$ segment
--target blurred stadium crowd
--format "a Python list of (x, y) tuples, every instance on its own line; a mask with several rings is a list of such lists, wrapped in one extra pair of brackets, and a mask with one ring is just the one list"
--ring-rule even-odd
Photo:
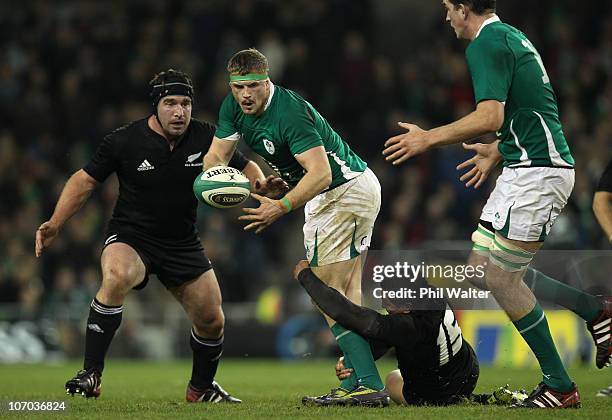
[[(109, 179), (65, 227), (58, 240), (40, 261), (34, 258), (34, 233), (39, 224), (49, 217), (67, 177), (86, 163), (102, 136), (117, 127), (148, 115), (147, 83), (154, 73), (172, 66), (192, 74), (196, 88), (195, 116), (215, 122), (218, 107), (228, 91), (225, 63), (235, 51), (255, 45), (270, 59), (272, 81), (305, 95), (377, 173), (383, 187), (383, 206), (372, 243), (375, 249), (420, 247), (427, 241), (466, 240), (472, 232), (491, 183), (477, 191), (467, 190), (459, 181), (455, 166), (467, 156), (460, 147), (432, 151), (398, 169), (384, 162), (381, 155), (382, 143), (397, 132), (396, 121), (416, 122), (425, 128), (451, 121), (473, 109), (472, 87), (463, 56), (464, 47), (445, 24), (442, 7), (436, 3), (429, 14), (398, 16), (382, 8), (402, 3), (397, 1), (335, 0), (298, 0), (292, 1), (240, 0), (232, 1), (80, 1), (76, 2), (32, 1), (0, 5), (0, 309), (0, 319), (19, 314), (20, 319), (61, 318), (77, 313), (82, 320), (99, 283), (99, 257), (105, 225), (111, 213), (117, 189), (116, 181)], [(578, 167), (574, 193), (547, 246), (566, 249), (601, 249), (608, 246), (592, 216), (591, 200), (596, 182), (612, 152), (612, 8), (609, 2), (572, 2), (556, 1), (520, 2), (505, 0), (497, 6), (501, 18), (525, 31), (542, 55), (559, 100), (562, 122)], [(300, 212), (284, 218), (261, 236), (243, 233), (235, 211), (215, 211), (201, 207), (198, 222), (203, 242), (220, 278), (225, 302), (251, 301), (272, 284), (285, 289), (293, 264), (302, 254)], [(419, 2), (407, 2), (417, 11)]]

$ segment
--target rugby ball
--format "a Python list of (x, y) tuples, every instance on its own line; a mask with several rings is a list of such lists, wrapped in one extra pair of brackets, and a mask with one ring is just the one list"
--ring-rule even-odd
[(250, 183), (247, 177), (239, 170), (231, 167), (223, 166), (215, 166), (201, 173), (195, 180), (193, 184), (193, 191), (198, 200), (210, 206), (217, 208), (229, 208), (237, 206), (244, 202), (250, 196)]

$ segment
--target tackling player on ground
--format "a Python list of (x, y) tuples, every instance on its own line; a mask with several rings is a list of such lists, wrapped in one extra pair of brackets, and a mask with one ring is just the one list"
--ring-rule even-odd
[[(380, 185), (375, 175), (361, 158), (357, 156), (314, 107), (295, 92), (273, 84), (268, 75), (268, 65), (266, 57), (254, 48), (237, 52), (229, 61), (228, 68), (231, 91), (221, 105), (217, 130), (210, 149), (204, 159), (205, 168), (228, 163), (240, 139), (264, 159), (293, 188), (279, 201), (252, 194), (260, 203), (260, 207), (243, 209), (247, 214), (239, 218), (250, 223), (244, 228), (259, 233), (284, 214), (305, 206), (304, 242), (309, 263), (318, 277), (354, 302), (361, 303), (361, 251), (369, 246), (373, 227), (381, 204)], [(355, 369), (355, 374), (342, 385), (354, 398), (370, 405), (387, 405), (388, 397), (372, 356), (369, 345), (363, 338), (327, 317), (327, 321), (344, 355), (346, 363)]]
[[(427, 302), (427, 310), (410, 310), (411, 300), (394, 299), (383, 302), (389, 314), (383, 315), (371, 309), (355, 305), (335, 290), (325, 285), (313, 272), (305, 261), (300, 261), (292, 273), (322, 312), (347, 329), (354, 331), (370, 341), (376, 360), (394, 347), (399, 369), (392, 371), (385, 380), (386, 389), (395, 403), (414, 405), (446, 405), (458, 403), (471, 396), (479, 376), (478, 361), (471, 346), (463, 339), (460, 328), (451, 309), (447, 305), (445, 299)], [(317, 397), (303, 397), (303, 403), (307, 405), (327, 406), (336, 405), (353, 405), (352, 398), (341, 385), (335, 392), (345, 396), (334, 398), (328, 395)], [(338, 366), (338, 375), (344, 377), (346, 370), (343, 361)], [(393, 290), (387, 283), (394, 281), (388, 279), (383, 286)]]
[[(40, 256), (56, 237), (62, 227), (84, 204), (93, 190), (116, 171), (120, 185), (120, 192), (108, 227), (101, 258), (102, 284), (91, 304), (85, 336), (84, 368), (66, 383), (66, 392), (88, 397), (99, 397), (105, 356), (122, 318), (124, 299), (131, 289), (142, 289), (147, 283), (149, 274), (155, 274), (181, 304), (193, 324), (190, 334), (190, 343), (193, 353), (192, 376), (187, 388), (186, 399), (191, 402), (208, 401), (241, 402), (222, 389), (214, 379), (223, 348), (224, 317), (221, 306), (221, 294), (215, 274), (201, 244), (195, 224), (197, 201), (192, 191), (193, 181), (201, 171), (203, 154), (210, 144), (215, 129), (212, 125), (191, 119), (193, 92), (191, 80), (186, 74), (171, 69), (154, 76), (149, 85), (153, 112), (151, 116), (121, 127), (105, 137), (90, 162), (82, 169), (73, 174), (64, 187), (52, 217), (41, 225), (36, 233), (36, 255)], [(255, 187), (261, 186), (260, 194), (267, 193), (269, 187), (278, 183), (264, 181), (260, 167), (237, 153), (229, 164), (244, 171)]]
[[(555, 97), (550, 81), (538, 52), (522, 32), (500, 21), (495, 12), (495, 0), (443, 0), (447, 13), (446, 18), (458, 37), (469, 40), (466, 56), (474, 87), (476, 110), (458, 121), (426, 131), (413, 124), (399, 123), (409, 131), (385, 142), (386, 159), (396, 165), (433, 147), (457, 143), (493, 132), (500, 138), (499, 149), (504, 161), (504, 170), (483, 210), (480, 223), (473, 235), (474, 248), (469, 263), (476, 265), (487, 262), (486, 284), (535, 354), (543, 373), (543, 380), (521, 406), (535, 408), (571, 408), (580, 406), (580, 397), (576, 387), (567, 374), (552, 339), (544, 313), (532, 292), (522, 280), (524, 273), (568, 199), (574, 184), (574, 162), (562, 130)], [(610, 318), (601, 301), (583, 307), (587, 319)], [(473, 181), (479, 183), (478, 175)]]

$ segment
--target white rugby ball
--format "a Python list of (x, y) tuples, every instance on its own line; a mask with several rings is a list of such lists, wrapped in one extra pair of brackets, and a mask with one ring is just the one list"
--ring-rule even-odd
[(210, 206), (217, 208), (229, 208), (237, 206), (243, 203), (250, 196), (250, 183), (247, 177), (239, 170), (231, 167), (223, 166), (215, 166), (201, 173), (195, 180), (193, 184), (193, 191), (198, 200)]

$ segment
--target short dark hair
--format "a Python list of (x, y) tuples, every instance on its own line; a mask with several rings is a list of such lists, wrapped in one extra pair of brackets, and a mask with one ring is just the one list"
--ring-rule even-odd
[(267, 59), (261, 52), (254, 48), (251, 48), (242, 50), (233, 55), (228, 62), (227, 69), (230, 74), (244, 75), (252, 72), (261, 73), (267, 73), (269, 70)]
[(466, 6), (477, 15), (483, 15), (489, 13), (494, 13), (496, 10), (496, 0), (449, 0), (456, 8), (461, 4)]

